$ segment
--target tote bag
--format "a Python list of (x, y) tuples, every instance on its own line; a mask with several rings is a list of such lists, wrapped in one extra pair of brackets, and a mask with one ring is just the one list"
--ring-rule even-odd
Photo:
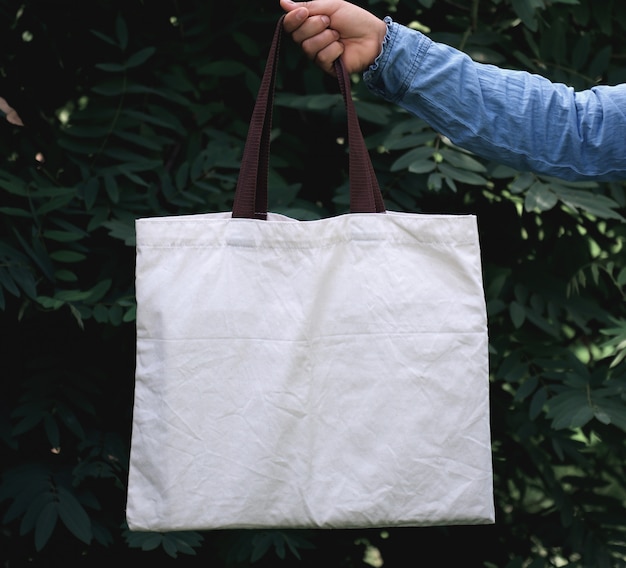
[(283, 18), (279, 19), (250, 126), (232, 212), (137, 219), (136, 269), (137, 331), (136, 378), (126, 517), (130, 530), (163, 531), (245, 528), (352, 528), (494, 523), (489, 411), (488, 340), (477, 224), (473, 215), (429, 215), (387, 212), (362, 136), (342, 62), (335, 65), (347, 112), (351, 212), (314, 221), (299, 221), (267, 211), (267, 169), (276, 62)]

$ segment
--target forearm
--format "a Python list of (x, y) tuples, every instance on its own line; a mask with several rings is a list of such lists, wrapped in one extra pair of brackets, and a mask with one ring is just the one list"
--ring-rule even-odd
[(568, 179), (626, 179), (626, 153), (624, 132), (626, 128), (626, 86), (600, 87), (577, 93), (565, 85), (552, 83), (542, 77), (519, 71), (511, 71), (477, 63), (465, 54), (450, 47), (433, 42), (419, 33), (392, 22), (389, 27), (382, 54), (372, 68), (365, 73), (365, 80), (371, 90), (423, 119), (457, 145), (482, 156), (516, 168)]

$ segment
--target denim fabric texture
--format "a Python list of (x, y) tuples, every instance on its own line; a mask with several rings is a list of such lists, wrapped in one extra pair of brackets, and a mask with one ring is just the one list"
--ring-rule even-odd
[(364, 80), (371, 91), (416, 115), (455, 144), (476, 154), (522, 171), (528, 171), (569, 180), (588, 180), (605, 181), (626, 179), (626, 83), (615, 86), (595, 86), (587, 90), (577, 91), (565, 84), (553, 83), (539, 75), (517, 70), (510, 70), (477, 62), (466, 54), (449, 46), (435, 42), (420, 32), (398, 24), (387, 17), (387, 33), (380, 53), (375, 62), (364, 74)]

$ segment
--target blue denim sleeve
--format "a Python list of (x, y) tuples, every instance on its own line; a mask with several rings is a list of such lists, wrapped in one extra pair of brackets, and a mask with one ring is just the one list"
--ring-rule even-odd
[(572, 88), (523, 71), (508, 70), (474, 61), (467, 55), (451, 47), (434, 42), (419, 32), (400, 25), (386, 18), (388, 28), (381, 52), (373, 65), (364, 74), (364, 80), (372, 92), (402, 107), (422, 119), (457, 145), (483, 157), (508, 165), (520, 171), (529, 171), (570, 180), (626, 180), (626, 85), (600, 86), (577, 92)]

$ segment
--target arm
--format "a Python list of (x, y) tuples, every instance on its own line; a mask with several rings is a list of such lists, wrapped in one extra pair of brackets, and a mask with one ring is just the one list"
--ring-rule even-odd
[(595, 179), (599, 180), (626, 179), (626, 84), (613, 87), (600, 86), (579, 93), (564, 84), (553, 83), (540, 76), (521, 71), (513, 71), (478, 63), (465, 54), (448, 46), (433, 42), (420, 33), (386, 20), (389, 24), (383, 52), (373, 66), (365, 72), (365, 82), (373, 92), (417, 115), (458, 145), (479, 155), (519, 169), (571, 180)]
[[(626, 84), (613, 87), (599, 86), (579, 93), (564, 84), (555, 84), (540, 76), (478, 63), (462, 52), (448, 46), (433, 42), (422, 34), (386, 19), (386, 23), (364, 10), (344, 0), (317, 0), (295, 3), (288, 0), (279, 0), (286, 11), (285, 28), (308, 56), (327, 72), (331, 72), (333, 59), (342, 56), (349, 72), (365, 70), (365, 82), (374, 93), (404, 108), (425, 121), (456, 144), (479, 155), (522, 170), (573, 180), (609, 180), (626, 179), (626, 145), (623, 133), (626, 128)], [(380, 24), (386, 26), (382, 37)]]

